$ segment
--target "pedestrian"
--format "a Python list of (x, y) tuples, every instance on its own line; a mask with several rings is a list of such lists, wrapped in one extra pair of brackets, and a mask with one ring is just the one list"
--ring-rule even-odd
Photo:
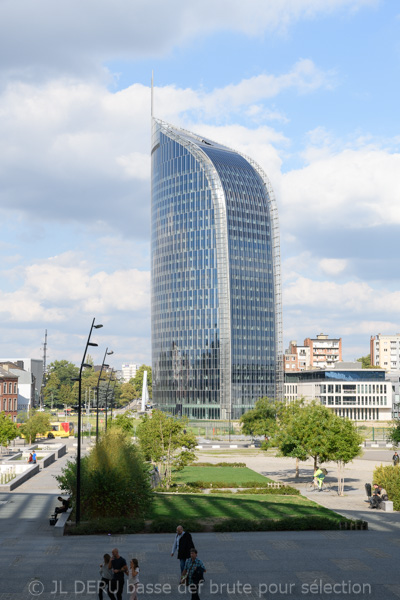
[(140, 569), (139, 568), (138, 561), (136, 558), (132, 558), (130, 562), (129, 572), (128, 579), (128, 586), (129, 600), (138, 600), (137, 591), (137, 585), (139, 582), (139, 573)]
[(125, 581), (124, 578), (128, 573), (128, 569), (127, 564), (125, 559), (119, 555), (118, 547), (112, 550), (112, 555), (109, 562), (109, 567), (113, 573), (113, 577), (111, 581), (111, 590), (116, 600), (122, 600), (122, 595)]
[(393, 465), (395, 466), (399, 465), (400, 458), (397, 451), (395, 451), (393, 457), (392, 456)]
[(190, 557), (190, 551), (194, 546), (191, 534), (189, 532), (185, 532), (182, 525), (178, 525), (176, 529), (176, 535), (172, 549), (171, 553), (171, 557), (174, 556), (175, 551), (177, 551), (177, 557), (180, 561), (180, 569), (182, 574), (184, 569), (186, 560)]
[(197, 551), (194, 547), (190, 551), (190, 558), (186, 560), (184, 569), (182, 575), (188, 588), (192, 595), (190, 600), (200, 600), (199, 593), (198, 594), (200, 585), (204, 580), (204, 574), (206, 571), (205, 567), (202, 561), (197, 558)]
[(28, 463), (32, 463), (33, 462), (33, 458), (32, 453), (30, 453), (28, 459)]
[(314, 473), (314, 483), (319, 486), (318, 487), (318, 491), (322, 491), (322, 485), (326, 475), (324, 471), (321, 467), (317, 467), (317, 468)]
[(110, 555), (106, 553), (103, 558), (104, 558), (104, 562), (100, 566), (100, 572), (101, 580), (99, 583), (98, 596), (99, 594), (99, 600), (103, 600), (103, 592), (106, 591), (108, 595), (111, 600), (115, 600), (115, 596), (111, 593), (111, 581), (113, 577), (113, 571), (109, 567)]
[(381, 486), (376, 483), (373, 484), (374, 490), (373, 494), (372, 496), (369, 501), (370, 501), (370, 508), (375, 509), (379, 509), (380, 507), (381, 502), (384, 501), (388, 500), (388, 496), (386, 490)]
[(37, 457), (36, 452), (34, 449), (32, 455), (32, 460), (33, 464), (36, 464), (37, 462)]

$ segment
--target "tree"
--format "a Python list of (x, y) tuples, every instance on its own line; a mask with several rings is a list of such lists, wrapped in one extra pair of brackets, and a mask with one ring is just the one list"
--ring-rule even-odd
[(152, 371), (151, 367), (143, 364), (139, 368), (136, 373), (135, 377), (128, 382), (133, 384), (135, 391), (137, 395), (135, 397), (139, 398), (142, 394), (143, 381), (144, 375), (144, 371), (147, 371), (147, 385), (150, 399), (152, 396)]
[(76, 379), (79, 375), (79, 369), (72, 363), (66, 360), (52, 362), (49, 366), (46, 378), (44, 392), (44, 398), (46, 405), (50, 405), (53, 403), (60, 406), (64, 405), (63, 399), (66, 395), (66, 389), (72, 390)]
[(128, 411), (121, 414), (116, 415), (113, 420), (109, 420), (109, 428), (118, 428), (131, 436), (134, 435), (135, 429), (135, 425), (134, 420), (132, 416), (132, 411)]
[(382, 367), (371, 365), (371, 356), (369, 353), (368, 355), (361, 357), (357, 359), (357, 362), (361, 362), (363, 370), (364, 369), (379, 369)]
[(163, 479), (163, 484), (168, 490), (172, 481), (172, 470), (178, 471), (182, 469), (187, 465), (194, 461), (195, 457), (194, 449), (198, 443), (194, 434), (186, 430), (188, 422), (187, 418), (178, 419), (168, 416), (160, 410), (154, 410), (151, 416), (146, 414), (141, 419), (136, 431), (141, 449), (146, 459), (157, 464), (160, 474)]
[[(81, 508), (82, 516), (87, 519), (102, 517), (134, 517), (139, 519), (144, 517), (153, 499), (150, 482), (149, 469), (137, 448), (123, 430), (113, 427), (103, 434), (94, 448), (81, 461)], [(70, 495), (73, 505), (76, 501), (76, 460), (68, 462), (61, 475), (56, 477), (61, 489)]]
[(130, 382), (124, 383), (121, 386), (120, 393), (119, 397), (121, 404), (128, 404), (134, 400), (134, 399), (139, 397), (139, 393), (137, 392), (135, 387), (131, 380)]
[(50, 417), (47, 413), (41, 412), (33, 412), (29, 417), (27, 421), (21, 426), (22, 433), (27, 439), (29, 443), (33, 442), (38, 434), (44, 434), (51, 429)]
[(279, 453), (283, 456), (296, 458), (296, 468), (295, 477), (299, 478), (299, 461), (303, 461), (307, 460), (308, 456), (306, 451), (302, 444), (301, 435), (301, 422), (302, 411), (304, 407), (304, 399), (300, 399), (282, 406), (279, 412), (279, 427), (273, 442), (278, 447)]
[(261, 435), (265, 437), (271, 437), (275, 434), (277, 426), (277, 420), (278, 404), (273, 400), (265, 397), (256, 401), (254, 408), (248, 411), (241, 416), (240, 421), (242, 424), (242, 431), (244, 434), (253, 436), (257, 435)]
[(356, 457), (360, 455), (361, 451), (360, 445), (363, 439), (361, 435), (358, 433), (356, 425), (348, 419), (344, 419), (334, 414), (329, 428), (326, 432), (328, 443), (328, 449), (329, 459), (335, 461), (338, 465), (338, 495), (344, 496), (344, 466)]
[(9, 443), (19, 435), (19, 431), (17, 426), (12, 420), (10, 416), (3, 412), (0, 412), (0, 446), (8, 447)]
[(397, 447), (399, 445), (400, 441), (400, 419), (395, 419), (392, 423), (392, 427), (391, 427), (387, 436), (387, 438), (393, 445)]

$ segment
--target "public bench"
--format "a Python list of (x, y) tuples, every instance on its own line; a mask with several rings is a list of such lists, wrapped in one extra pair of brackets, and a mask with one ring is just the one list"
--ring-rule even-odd
[(65, 527), (66, 524), (72, 511), (72, 508), (70, 508), (66, 511), (61, 513), (51, 515), (50, 520), (50, 524), (53, 529), (53, 534), (56, 536), (63, 536)]
[(380, 504), (380, 509), (381, 509), (387, 512), (393, 512), (393, 502), (389, 500), (383, 500)]

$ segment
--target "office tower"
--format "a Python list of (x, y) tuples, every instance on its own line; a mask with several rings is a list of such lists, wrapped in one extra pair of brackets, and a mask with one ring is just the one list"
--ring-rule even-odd
[(281, 356), (281, 304), (279, 230), (276, 206), (270, 185), (263, 171), (250, 159), (218, 143), (153, 119), (152, 146), (152, 325), (153, 401), (165, 411), (201, 419), (237, 419), (261, 397), (282, 397), (283, 387)]

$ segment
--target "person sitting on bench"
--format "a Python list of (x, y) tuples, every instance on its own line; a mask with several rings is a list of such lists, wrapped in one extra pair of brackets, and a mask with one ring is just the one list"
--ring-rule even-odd
[(66, 500), (61, 497), (56, 498), (63, 504), (59, 507), (56, 507), (55, 509), (55, 513), (56, 515), (60, 513), (66, 512), (69, 508), (70, 501), (67, 498)]
[(373, 494), (370, 499), (370, 508), (374, 509), (379, 509), (380, 507), (381, 502), (385, 500), (388, 500), (388, 496), (386, 490), (381, 486), (374, 482), (373, 487), (374, 489)]

